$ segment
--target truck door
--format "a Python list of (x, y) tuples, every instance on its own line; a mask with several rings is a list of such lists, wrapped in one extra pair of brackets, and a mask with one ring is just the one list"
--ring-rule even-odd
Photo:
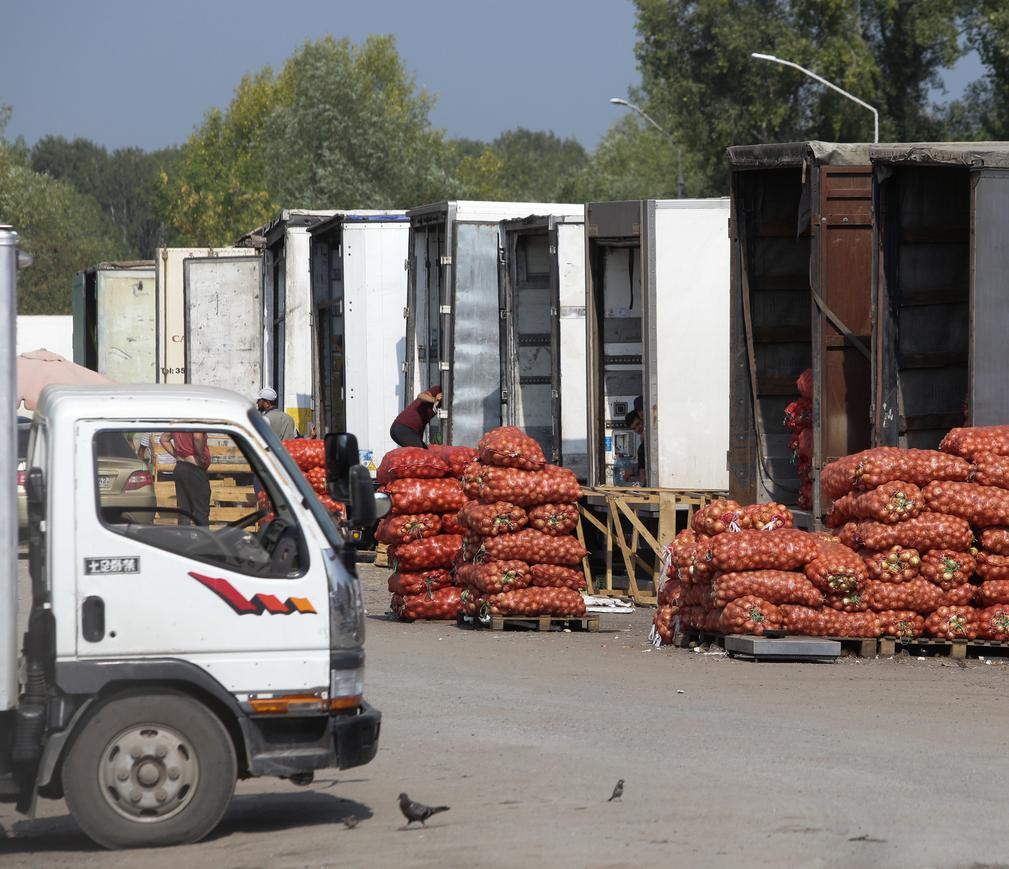
[(253, 396), (263, 384), (264, 337), (261, 271), (261, 258), (253, 257), (187, 259), (184, 266), (186, 355), (186, 382), (201, 385), (220, 386), (249, 397)]
[(520, 428), (539, 443), (548, 462), (561, 464), (560, 426), (559, 315), (556, 230), (548, 228), (545, 222), (534, 229), (507, 229), (505, 235), (505, 261), (501, 320), (502, 340), (502, 421)]
[(96, 313), (95, 324), (97, 353), (95, 370), (121, 383), (155, 383), (157, 371), (156, 349), (151, 339), (156, 329), (156, 299), (153, 269), (129, 269), (125, 270), (101, 270), (97, 272), (95, 294)]
[[(161, 433), (176, 439), (194, 432), (181, 426), (168, 431), (129, 432), (98, 421), (79, 421), (75, 433), (77, 483), (72, 495), (77, 518), (74, 543), (77, 596), (76, 659), (155, 657), (180, 660), (202, 667), (234, 693), (271, 687), (277, 690), (319, 688), (327, 684), (329, 663), (327, 582), (318, 542), (300, 526), (293, 490), (282, 485), (241, 433), (223, 426), (206, 431), (211, 464), (205, 471), (190, 463), (183, 476), (180, 461), (170, 466), (177, 482), (154, 489), (146, 465), (134, 457), (133, 445), (144, 432), (156, 443)], [(184, 524), (195, 521), (209, 504), (209, 525)]]

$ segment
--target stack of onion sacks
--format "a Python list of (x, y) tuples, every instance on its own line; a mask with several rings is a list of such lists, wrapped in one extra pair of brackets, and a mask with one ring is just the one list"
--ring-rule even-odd
[(578, 617), (586, 613), (581, 591), (586, 585), (581, 563), (587, 552), (574, 536), (579, 517), (577, 503), (581, 496), (581, 488), (571, 470), (548, 464), (538, 443), (515, 427), (500, 427), (485, 434), (478, 444), (478, 458), (467, 467), (461, 479), (466, 496), (471, 499), (459, 513), (458, 521), (464, 533), (463, 545), (455, 567), (455, 582), (461, 589), (463, 611), (468, 615), (495, 615)]

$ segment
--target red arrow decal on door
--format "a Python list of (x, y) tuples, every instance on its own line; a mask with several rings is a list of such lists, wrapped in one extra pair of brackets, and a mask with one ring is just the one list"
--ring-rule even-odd
[(189, 575), (215, 593), (239, 615), (262, 615), (264, 611), (272, 615), (286, 615), (294, 613), (316, 614), (316, 610), (307, 598), (290, 597), (282, 603), (275, 595), (259, 593), (250, 600), (236, 590), (228, 580), (221, 578), (213, 578), (190, 571)]

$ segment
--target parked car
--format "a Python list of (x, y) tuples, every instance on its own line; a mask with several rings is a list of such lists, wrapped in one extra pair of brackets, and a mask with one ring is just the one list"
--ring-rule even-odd
[[(152, 523), (156, 506), (154, 482), (147, 464), (137, 457), (135, 449), (127, 435), (119, 432), (101, 432), (98, 436), (98, 470), (97, 474), (102, 512), (108, 522)], [(23, 536), (27, 526), (27, 498), (24, 486), (27, 450), (31, 419), (19, 416), (17, 425), (18, 435), (18, 454), (17, 481), (19, 538)]]

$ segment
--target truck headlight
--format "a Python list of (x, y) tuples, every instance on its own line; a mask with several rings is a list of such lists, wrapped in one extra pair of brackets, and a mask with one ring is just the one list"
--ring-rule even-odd
[(330, 648), (336, 650), (358, 649), (364, 644), (364, 612), (362, 592), (359, 580), (348, 572), (333, 550), (326, 550), (323, 554), (329, 586), (330, 632)]

